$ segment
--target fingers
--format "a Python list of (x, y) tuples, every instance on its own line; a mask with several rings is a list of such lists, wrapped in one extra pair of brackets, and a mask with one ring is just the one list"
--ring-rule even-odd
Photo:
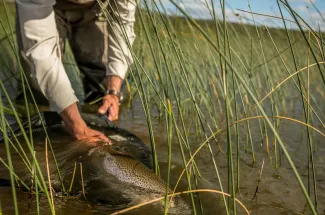
[(111, 107), (109, 109), (109, 114), (108, 119), (111, 121), (116, 121), (118, 118), (119, 110), (119, 106), (118, 102), (116, 105), (116, 103), (112, 103)]
[(109, 108), (111, 105), (111, 103), (109, 99), (103, 99), (103, 103), (102, 105), (98, 110), (99, 113), (102, 114), (106, 114), (108, 112)]
[(89, 128), (86, 132), (86, 137), (83, 139), (88, 142), (87, 143), (91, 144), (93, 143), (97, 143), (98, 141), (102, 141), (109, 144), (110, 145), (112, 144), (110, 140), (102, 133), (98, 131), (90, 129)]
[(103, 104), (98, 110), (99, 113), (102, 114), (106, 114), (108, 111), (108, 119), (111, 121), (115, 121), (118, 119), (119, 111), (119, 98), (114, 95), (106, 95), (103, 99)]
[(109, 145), (113, 144), (111, 142), (103, 133), (96, 131), (92, 130), (94, 131), (94, 136), (99, 137), (97, 138), (105, 142), (111, 144)]

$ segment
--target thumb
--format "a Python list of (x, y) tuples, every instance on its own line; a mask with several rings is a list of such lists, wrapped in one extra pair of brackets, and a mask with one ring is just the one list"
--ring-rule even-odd
[(102, 105), (98, 110), (98, 111), (100, 114), (104, 114), (107, 113), (108, 110), (111, 104), (108, 100), (103, 100), (103, 104)]

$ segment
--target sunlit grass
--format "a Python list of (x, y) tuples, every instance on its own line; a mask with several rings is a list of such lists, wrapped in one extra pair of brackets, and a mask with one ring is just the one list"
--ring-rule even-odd
[[(261, 143), (265, 149), (264, 158), (274, 162), (272, 167), (276, 173), (281, 166), (283, 154), (290, 165), (310, 208), (311, 213), (316, 214), (319, 207), (317, 192), (315, 158), (317, 149), (315, 141), (315, 133), (324, 133), (324, 74), (324, 41), (322, 32), (313, 29), (292, 9), (287, 1), (277, 1), (283, 24), (282, 29), (271, 28), (255, 22), (256, 12), (247, 11), (252, 21), (250, 25), (241, 23), (228, 23), (225, 13), (225, 1), (211, 1), (211, 5), (219, 4), (223, 12), (222, 19), (217, 18), (214, 7), (209, 8), (213, 20), (195, 20), (175, 1), (171, 0), (183, 17), (168, 15), (161, 1), (142, 2), (138, 9), (135, 28), (137, 36), (132, 53), (135, 62), (131, 67), (127, 80), (128, 102), (140, 100), (148, 127), (155, 172), (160, 175), (159, 158), (157, 148), (156, 135), (167, 136), (168, 171), (166, 176), (168, 185), (175, 183), (170, 181), (171, 166), (175, 157), (180, 157), (184, 168), (185, 177), (195, 215), (205, 213), (199, 195), (193, 195), (192, 190), (199, 189), (197, 182), (201, 179), (200, 166), (196, 164), (195, 156), (200, 142), (207, 146), (207, 154), (211, 159), (209, 167), (218, 180), (214, 188), (220, 189), (227, 214), (237, 214), (236, 199), (240, 193), (241, 157), (245, 153), (250, 155), (253, 167), (260, 166), (255, 150)], [(14, 10), (13, 5), (7, 5), (8, 12), (0, 5), (0, 18), (1, 22), (0, 41), (0, 74), (2, 89), (1, 95), (8, 94), (7, 99), (13, 99), (12, 88), (18, 78), (25, 80), (16, 57), (14, 30), (12, 29)], [(287, 149), (288, 143), (283, 142), (281, 134), (284, 130), (281, 119), (289, 119), (294, 123), (304, 125), (307, 129), (296, 131), (307, 133), (306, 152), (308, 173), (307, 180), (303, 181), (294, 158)], [(67, 72), (81, 98), (84, 94), (80, 88), (80, 79), (76, 78), (79, 73), (70, 50), (68, 48), (64, 61)], [(227, 177), (221, 178), (217, 160), (217, 151), (227, 154)], [(13, 114), (18, 121), (21, 116), (7, 100), (4, 106), (0, 104), (0, 114)], [(32, 153), (32, 134), (23, 136), (30, 145), (30, 152), (24, 152), (18, 145), (16, 149), (25, 160), (26, 166), (30, 168), (30, 163), (26, 158), (25, 153)], [(164, 133), (157, 134), (153, 126), (154, 121), (165, 125)], [(301, 115), (294, 114), (291, 107), (295, 100), (299, 100), (299, 107), (302, 111)], [(35, 177), (38, 189), (47, 190), (43, 177)], [(292, 16), (290, 21), (285, 21), (281, 11), (291, 11)], [(165, 201), (165, 209), (167, 209), (170, 198), (166, 192)], [(172, 150), (172, 144), (178, 144), (179, 154)], [(7, 131), (6, 123), (3, 118), (1, 131)], [(33, 112), (26, 103), (27, 117)], [(225, 131), (225, 145), (220, 134)], [(261, 135), (262, 143), (255, 139), (257, 135)], [(289, 29), (293, 22), (297, 24), (295, 29)], [(105, 13), (107, 20), (112, 18), (110, 13)], [(32, 162), (38, 164), (35, 156)], [(49, 205), (52, 201), (48, 195)]]

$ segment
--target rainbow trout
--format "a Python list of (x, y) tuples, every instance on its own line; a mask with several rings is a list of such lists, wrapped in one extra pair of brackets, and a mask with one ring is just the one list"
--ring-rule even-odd
[[(90, 145), (86, 143), (78, 141), (73, 141), (70, 136), (65, 130), (63, 124), (57, 120), (53, 120), (53, 116), (56, 117), (54, 113), (46, 113), (47, 115), (45, 120), (47, 132), (50, 138), (57, 165), (55, 164), (53, 155), (48, 149), (49, 166), (51, 174), (51, 184), (54, 190), (62, 195), (68, 194), (80, 196), (91, 202), (116, 206), (118, 208), (131, 206), (164, 196), (166, 192), (171, 193), (171, 189), (167, 188), (165, 182), (151, 170), (151, 154), (149, 149), (139, 138), (125, 130), (118, 128), (108, 128), (106, 123), (95, 115), (81, 114), (88, 125), (105, 133), (113, 142), (113, 146), (103, 143), (99, 143)], [(46, 135), (37, 117), (32, 118), (33, 126), (32, 131), (34, 146), (36, 153), (36, 157), (42, 170), (44, 176), (46, 179), (46, 163), (44, 158), (45, 152), (44, 142)], [(25, 184), (30, 184), (32, 176), (25, 166), (26, 161), (22, 163), (21, 153), (13, 153), (12, 156), (15, 172)], [(190, 214), (191, 212), (186, 202), (180, 197), (175, 197), (171, 205), (170, 213), (175, 214)], [(0, 178), (8, 177), (8, 170), (0, 164)], [(163, 209), (162, 201), (154, 202), (154, 207), (161, 213)], [(12, 127), (18, 137), (18, 142), (23, 142), (23, 137), (13, 125)], [(5, 158), (4, 150), (0, 149), (0, 157)], [(31, 156), (28, 156), (30, 163), (32, 162)]]

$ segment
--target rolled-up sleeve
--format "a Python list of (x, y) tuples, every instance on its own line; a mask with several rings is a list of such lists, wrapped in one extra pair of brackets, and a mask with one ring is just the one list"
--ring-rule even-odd
[(19, 15), (19, 24), (21, 33), (23, 50), (21, 50), (23, 56), (31, 66), (33, 78), (36, 79), (40, 89), (55, 110), (60, 113), (68, 106), (78, 101), (62, 63), (59, 45), (59, 37), (56, 26), (55, 17), (53, 10), (53, 5), (55, 4), (55, 0), (17, 0), (16, 2)]
[(111, 21), (108, 27), (108, 33), (109, 31), (108, 40), (108, 62), (107, 75), (111, 75), (118, 76), (124, 79), (129, 65), (131, 65), (133, 62), (131, 51), (129, 48), (128, 43), (129, 43), (131, 47), (135, 39), (134, 27), (136, 6), (136, 0), (112, 0), (111, 3), (111, 8), (113, 16), (113, 21)]

